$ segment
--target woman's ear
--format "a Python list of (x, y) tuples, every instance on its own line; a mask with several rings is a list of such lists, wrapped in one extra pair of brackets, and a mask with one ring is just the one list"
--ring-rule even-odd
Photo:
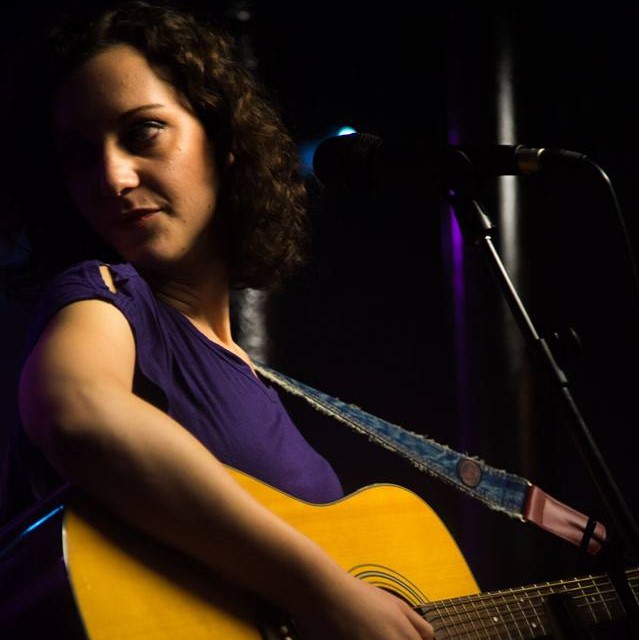
[(224, 163), (226, 167), (231, 166), (233, 165), (235, 161), (235, 157), (233, 153), (232, 152), (228, 152), (225, 158)]

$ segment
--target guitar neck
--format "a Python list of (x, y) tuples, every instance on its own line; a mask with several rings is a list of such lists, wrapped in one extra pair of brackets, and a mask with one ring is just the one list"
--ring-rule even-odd
[[(556, 594), (564, 594), (570, 597), (582, 621), (589, 626), (603, 622), (608, 622), (624, 617), (625, 610), (611, 581), (606, 574), (539, 584), (496, 592), (489, 592), (430, 603), (420, 608), (422, 612), (435, 627), (438, 638), (511, 640), (509, 639), (526, 640), (547, 636), (552, 633), (552, 623), (545, 603), (549, 596)], [(639, 601), (639, 568), (626, 571), (627, 579), (635, 599)]]

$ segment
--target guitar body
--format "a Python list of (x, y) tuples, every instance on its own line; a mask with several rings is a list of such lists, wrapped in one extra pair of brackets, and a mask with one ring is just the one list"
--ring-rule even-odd
[[(137, 640), (190, 639), (256, 640), (281, 637), (277, 629), (285, 619), (233, 586), (217, 579), (209, 570), (121, 524), (91, 504), (77, 502), (64, 510), (64, 552), (70, 584), (89, 640), (112, 640), (130, 638)], [(319, 544), (346, 570), (362, 579), (394, 592), (415, 606), (431, 601), (477, 593), (477, 585), (458, 547), (435, 512), (414, 493), (395, 485), (374, 485), (329, 505), (314, 505), (297, 500), (246, 475), (232, 470), (233, 475), (255, 498)]]
[[(66, 494), (55, 496), (0, 533), (0, 639), (5, 640), (29, 640), (52, 635), (77, 640), (300, 640), (287, 616), (219, 578), (201, 564), (132, 529), (90, 501)], [(527, 640), (552, 636), (573, 637), (555, 629), (559, 619), (549, 613), (548, 604), (551, 600), (575, 612), (570, 621), (604, 634), (595, 637), (618, 640), (628, 636), (629, 621), (618, 593), (606, 574), (581, 577), (481, 594), (456, 543), (434, 511), (414, 493), (395, 485), (373, 485), (329, 505), (314, 505), (296, 499), (233, 469), (231, 473), (255, 498), (323, 547), (348, 573), (394, 593), (419, 609), (435, 625), (437, 637), (481, 640), (496, 638)], [(625, 571), (632, 596), (639, 603), (639, 569), (635, 567)]]

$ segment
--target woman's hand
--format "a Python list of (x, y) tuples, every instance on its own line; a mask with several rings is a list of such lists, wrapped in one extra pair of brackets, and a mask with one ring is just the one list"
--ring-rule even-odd
[(402, 600), (387, 592), (346, 574), (346, 578), (340, 586), (333, 585), (324, 597), (313, 603), (309, 611), (294, 618), (302, 640), (431, 640), (435, 637), (433, 628), (425, 619)]

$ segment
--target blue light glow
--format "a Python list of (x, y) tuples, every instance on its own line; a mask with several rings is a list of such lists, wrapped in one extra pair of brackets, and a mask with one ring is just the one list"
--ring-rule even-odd
[(343, 126), (345, 127), (340, 128), (337, 133), (338, 136), (347, 135), (354, 133), (357, 131), (353, 128), (348, 126)]
[(27, 534), (38, 527), (57, 513), (63, 509), (63, 506), (59, 506), (32, 524), (23, 531), (23, 535)]
[(8, 556), (13, 550), (22, 540), (45, 522), (50, 519), (64, 508), (64, 505), (60, 505), (52, 510), (22, 531), (10, 542), (3, 548), (0, 549), (0, 560), (1, 560)]

